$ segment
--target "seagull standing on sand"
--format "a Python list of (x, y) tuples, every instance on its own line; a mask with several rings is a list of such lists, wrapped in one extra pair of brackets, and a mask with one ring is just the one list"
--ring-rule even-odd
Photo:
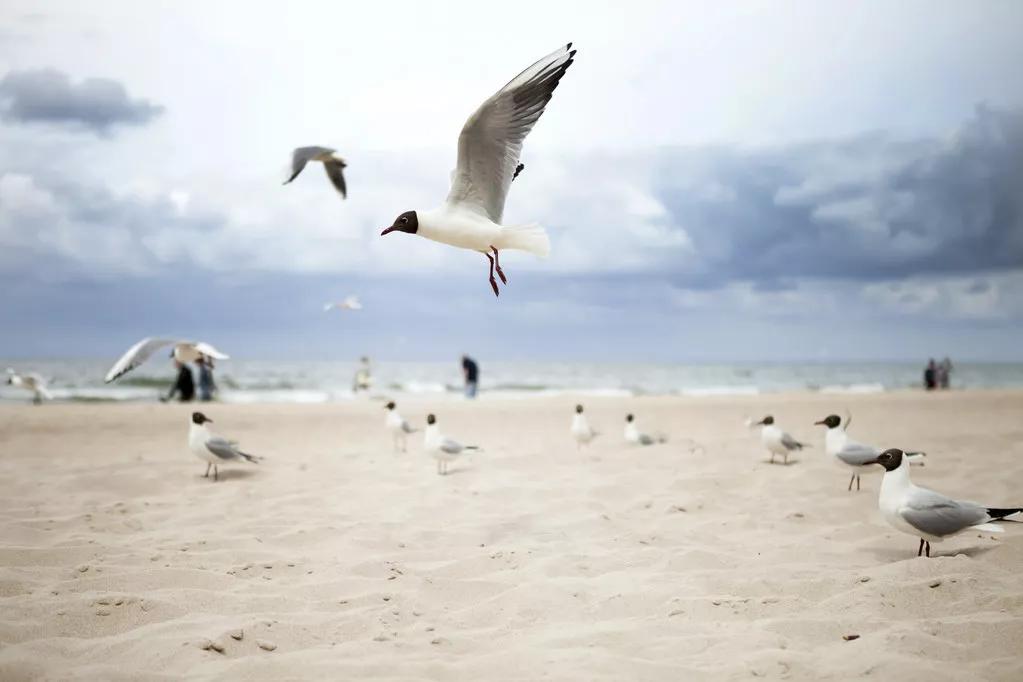
[(214, 481), (218, 481), (218, 466), (226, 463), (242, 461), (257, 463), (262, 458), (245, 453), (238, 449), (237, 441), (230, 441), (209, 431), (205, 424), (213, 422), (200, 412), (192, 412), (188, 438), (190, 448), (195, 455), (208, 464), (204, 477), (208, 477), (211, 466), (214, 472)]
[(46, 382), (39, 374), (33, 373), (20, 374), (11, 368), (7, 368), (7, 384), (15, 387), (24, 389), (33, 393), (33, 404), (38, 405), (42, 403), (43, 399), (52, 400), (52, 396), (48, 391)]
[(416, 431), (397, 411), (395, 402), (391, 401), (384, 406), (387, 411), (385, 419), (385, 427), (391, 432), (394, 443), (394, 448), (396, 452), (400, 449), (401, 452), (407, 452), (407, 436)]
[(583, 446), (587, 446), (598, 433), (592, 429), (585, 415), (583, 406), (580, 404), (575, 406), (575, 414), (573, 415), (570, 432), (577, 443), (577, 449), (581, 450)]
[(156, 350), (173, 344), (172, 357), (179, 362), (184, 363), (194, 362), (203, 356), (221, 360), (229, 359), (228, 355), (224, 354), (208, 343), (171, 339), (146, 337), (130, 348), (113, 366), (108, 372), (104, 382), (109, 383), (138, 367), (151, 357)]
[(761, 433), (761, 442), (770, 453), (770, 462), (774, 464), (776, 455), (784, 456), (783, 463), (787, 465), (789, 452), (799, 450), (809, 446), (796, 440), (775, 424), (773, 416), (769, 415), (764, 417), (761, 421), (756, 423), (762, 426)]
[(323, 163), (327, 176), (342, 198), (346, 198), (346, 184), (343, 174), (343, 170), (347, 164), (341, 157), (336, 154), (336, 150), (330, 148), (318, 146), (299, 147), (293, 151), (292, 164), (292, 172), (290, 176), (283, 184), (289, 184), (299, 175), (309, 161), (317, 161)]
[[(860, 489), (860, 474), (874, 470), (871, 466), (882, 450), (876, 447), (859, 443), (849, 438), (846, 430), (851, 422), (851, 416), (847, 417), (846, 428), (841, 428), (841, 418), (833, 414), (814, 424), (828, 426), (825, 438), (825, 450), (827, 455), (834, 458), (839, 464), (850, 468), (852, 472), (847, 490), (851, 491), (854, 480), (858, 491)], [(911, 452), (906, 454), (907, 459), (926, 456), (924, 452)]]
[(897, 530), (919, 538), (918, 556), (925, 552), (930, 557), (930, 542), (939, 542), (945, 538), (970, 529), (988, 532), (1003, 532), (1002, 528), (989, 522), (1005, 519), (1023, 513), (1023, 507), (1011, 508), (989, 508), (973, 502), (955, 500), (928, 489), (914, 485), (910, 479), (910, 466), (904, 452), (898, 449), (887, 449), (868, 463), (882, 465), (885, 471), (881, 486), (878, 506), (886, 521)]
[(430, 413), (427, 417), (427, 426), (424, 433), (424, 448), (437, 462), (437, 474), (446, 476), (448, 469), (448, 463), (465, 451), (479, 450), (479, 446), (466, 446), (443, 435), (436, 424), (436, 416)]
[(326, 312), (333, 309), (344, 310), (361, 310), (363, 306), (357, 296), (353, 295), (350, 295), (340, 302), (332, 302), (324, 305), (324, 311)]
[(524, 140), (542, 114), (555, 89), (574, 59), (575, 52), (570, 43), (531, 65), (483, 103), (466, 122), (459, 136), (457, 166), (451, 177), (451, 188), (445, 204), (439, 208), (426, 211), (411, 210), (400, 214), (391, 226), (382, 231), (381, 236), (397, 231), (418, 235), (435, 241), (485, 254), (490, 264), (489, 280), (496, 297), (499, 291), (494, 272), (507, 285), (507, 279), (500, 266), (499, 250), (516, 248), (545, 258), (550, 252), (550, 242), (545, 230), (538, 225), (502, 226), (506, 195), (513, 180), (524, 167), (519, 161)]
[(626, 424), (624, 430), (624, 437), (627, 442), (640, 445), (647, 446), (667, 442), (667, 436), (663, 434), (650, 435), (639, 431), (635, 423), (635, 419), (633, 414), (626, 415)]

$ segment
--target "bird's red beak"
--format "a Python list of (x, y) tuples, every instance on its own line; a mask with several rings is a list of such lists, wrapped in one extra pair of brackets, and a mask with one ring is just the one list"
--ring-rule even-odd
[(396, 228), (392, 225), (382, 231), (380, 236), (383, 236), (395, 230)]

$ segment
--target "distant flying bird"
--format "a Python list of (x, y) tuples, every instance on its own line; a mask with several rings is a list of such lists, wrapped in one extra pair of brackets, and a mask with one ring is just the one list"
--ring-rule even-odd
[(218, 480), (219, 466), (228, 463), (244, 461), (257, 464), (261, 458), (241, 451), (236, 441), (231, 441), (211, 433), (205, 424), (213, 421), (200, 412), (192, 412), (188, 438), (189, 446), (193, 453), (208, 464), (204, 477), (208, 477), (211, 466), (214, 472), (214, 481)]
[(324, 311), (326, 312), (334, 309), (345, 310), (361, 310), (363, 306), (356, 295), (351, 295), (339, 302), (331, 302), (324, 305)]
[(647, 446), (667, 442), (668, 438), (665, 434), (660, 434), (650, 435), (639, 431), (633, 414), (626, 415), (626, 425), (624, 429), (624, 437), (626, 441), (632, 444)]
[(972, 502), (955, 500), (931, 490), (914, 485), (910, 479), (910, 466), (904, 452), (898, 449), (888, 449), (867, 463), (883, 465), (885, 471), (880, 490), (878, 506), (886, 521), (897, 530), (921, 539), (917, 557), (926, 551), (926, 556), (930, 557), (930, 542), (939, 542), (945, 538), (970, 529), (988, 532), (1003, 532), (1002, 528), (989, 522), (1000, 520), (1023, 513), (1023, 507), (1011, 508), (991, 508)]
[[(847, 430), (841, 427), (841, 418), (833, 414), (822, 420), (815, 422), (815, 425), (824, 425), (828, 427), (825, 437), (825, 451), (828, 456), (834, 458), (840, 464), (850, 468), (852, 472), (847, 490), (851, 491), (854, 480), (858, 491), (860, 488), (860, 474), (873, 470), (873, 460), (883, 452), (881, 448), (856, 442), (847, 436)], [(923, 457), (926, 453), (920, 452), (911, 452), (906, 454), (907, 459)], [(851, 414), (847, 418), (846, 428), (851, 422)]]
[(540, 225), (505, 226), (501, 224), (506, 196), (512, 181), (524, 166), (518, 162), (524, 140), (542, 114), (554, 91), (576, 54), (569, 43), (529, 67), (483, 103), (466, 122), (459, 137), (457, 166), (451, 177), (451, 188), (444, 206), (428, 211), (407, 211), (399, 215), (391, 226), (382, 231), (381, 236), (397, 231), (415, 234), (442, 243), (483, 253), (490, 263), (489, 281), (495, 294), (500, 295), (494, 276), (495, 270), (503, 283), (508, 284), (499, 261), (499, 249), (523, 250), (545, 258), (550, 252), (549, 237)]
[(346, 185), (342, 170), (348, 165), (343, 159), (336, 154), (336, 150), (330, 148), (317, 146), (299, 147), (293, 151), (292, 164), (292, 175), (282, 184), (289, 184), (299, 175), (309, 161), (317, 161), (322, 162), (328, 178), (343, 198), (346, 198)]
[(108, 372), (104, 382), (109, 383), (140, 366), (158, 350), (173, 344), (172, 357), (176, 360), (183, 363), (195, 362), (200, 356), (205, 356), (219, 360), (229, 359), (229, 356), (221, 352), (211, 345), (204, 342), (194, 342), (183, 340), (147, 337), (130, 348), (113, 366)]
[(395, 402), (391, 401), (384, 406), (388, 412), (385, 418), (385, 426), (392, 435), (394, 443), (394, 448), (396, 452), (400, 449), (403, 453), (407, 451), (407, 436), (416, 431), (397, 411)]
[(776, 455), (782, 455), (786, 465), (790, 451), (803, 449), (809, 445), (797, 441), (775, 424), (773, 416), (769, 415), (756, 424), (762, 426), (761, 433), (761, 442), (770, 453), (770, 462), (774, 463)]
[(33, 398), (32, 402), (37, 405), (42, 403), (43, 399), (52, 400), (52, 396), (47, 389), (47, 383), (43, 377), (36, 373), (28, 373), (22, 374), (17, 372), (12, 368), (7, 368), (7, 384), (19, 388), (33, 392)]
[(598, 434), (590, 425), (585, 415), (583, 405), (576, 405), (570, 428), (570, 432), (577, 443), (577, 449), (582, 449), (582, 447), (588, 445)]
[(446, 476), (448, 469), (448, 464), (459, 455), (466, 451), (480, 450), (478, 446), (467, 446), (443, 435), (436, 424), (436, 416), (430, 413), (427, 417), (427, 425), (424, 435), (424, 448), (437, 462), (437, 474)]

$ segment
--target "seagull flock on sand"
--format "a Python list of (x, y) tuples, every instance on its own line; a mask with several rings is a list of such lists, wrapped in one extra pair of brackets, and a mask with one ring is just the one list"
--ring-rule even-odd
[[(498, 279), (505, 285), (509, 282), (500, 261), (501, 250), (522, 250), (544, 258), (550, 254), (550, 240), (539, 224), (503, 225), (504, 204), (512, 183), (525, 167), (520, 159), (524, 140), (544, 112), (556, 88), (574, 61), (576, 51), (569, 42), (527, 68), (480, 105), (464, 124), (457, 143), (457, 161), (446, 201), (436, 209), (403, 211), (380, 235), (401, 232), (483, 254), (489, 263), (488, 280), (495, 296), (501, 294)], [(920, 539), (918, 554), (930, 555), (930, 544), (967, 530), (1000, 531), (992, 522), (1020, 516), (1023, 508), (997, 508), (956, 500), (911, 483), (909, 463), (924, 453), (874, 447), (851, 440), (847, 433), (850, 421), (831, 414), (816, 424), (826, 426), (825, 454), (852, 473), (847, 490), (860, 489), (860, 474), (880, 468), (884, 470), (879, 499), (881, 514), (896, 529)], [(204, 475), (218, 481), (221, 465), (258, 463), (261, 458), (242, 451), (237, 442), (213, 434), (206, 425), (213, 421), (199, 411), (191, 414), (188, 437), (189, 449), (208, 466)], [(158, 350), (171, 346), (171, 356), (182, 364), (203, 358), (229, 359), (209, 343), (178, 339), (149, 337), (137, 342), (110, 369), (104, 380), (111, 383), (143, 364)], [(309, 162), (321, 162), (330, 183), (343, 199), (348, 196), (344, 170), (348, 164), (334, 148), (307, 145), (293, 150), (290, 175), (284, 184), (293, 182)], [(477, 445), (465, 445), (442, 433), (434, 414), (427, 415), (423, 439), (424, 450), (436, 460), (437, 474), (446, 474), (450, 463), (466, 453), (481, 451)], [(769, 453), (772, 464), (778, 455), (788, 465), (790, 453), (810, 447), (786, 433), (769, 414), (757, 423), (747, 420), (748, 426), (759, 426), (762, 445)], [(387, 403), (385, 423), (396, 451), (407, 451), (407, 437), (417, 431), (397, 411), (394, 401)], [(7, 384), (33, 392), (34, 403), (50, 397), (44, 380), (36, 374), (20, 374), (8, 368)], [(600, 434), (590, 426), (582, 405), (576, 405), (569, 431), (579, 449), (585, 448)], [(641, 432), (632, 413), (625, 416), (624, 440), (631, 445), (656, 446), (667, 442), (666, 434)], [(324, 305), (324, 311), (362, 309), (355, 295)]]

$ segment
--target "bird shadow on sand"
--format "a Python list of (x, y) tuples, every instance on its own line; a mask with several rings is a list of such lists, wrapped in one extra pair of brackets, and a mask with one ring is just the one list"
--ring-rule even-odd
[[(942, 557), (953, 557), (961, 554), (971, 558), (976, 558), (982, 556), (998, 547), (997, 543), (990, 545), (977, 545), (963, 548), (943, 550), (938, 550), (932, 544), (931, 559)], [(888, 547), (882, 548), (871, 548), (871, 553), (880, 560), (889, 561), (896, 561), (917, 558), (915, 548), (911, 548), (907, 545), (904, 549)]]
[(799, 463), (800, 460), (796, 459), (791, 459), (787, 461), (764, 459), (766, 460), (762, 460), (763, 463), (771, 465), (784, 466), (790, 466)]
[(208, 479), (205, 479), (201, 476), (198, 477), (203, 480), (209, 480), (210, 482), (222, 482), (228, 480), (239, 480), (246, 479), (258, 475), (260, 472), (256, 470), (248, 469), (232, 469), (219, 472), (217, 481), (214, 481), (212, 473), (210, 475)]

